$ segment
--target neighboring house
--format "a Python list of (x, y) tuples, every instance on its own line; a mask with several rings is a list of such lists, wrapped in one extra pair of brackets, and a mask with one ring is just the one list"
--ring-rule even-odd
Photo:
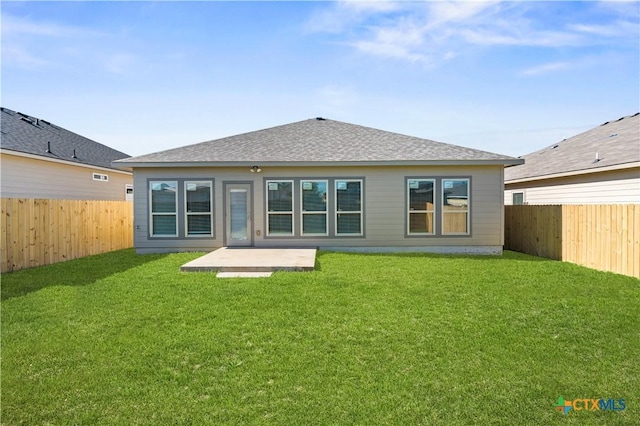
[(134, 171), (135, 247), (139, 253), (152, 252), (207, 250), (222, 246), (289, 247), (316, 247), (342, 250), (501, 253), (503, 244), (503, 170), (505, 165), (522, 164), (522, 160), (496, 154), (321, 118), (317, 118), (114, 162), (114, 166)]
[(602, 125), (552, 145), (548, 147), (524, 156), (525, 164), (507, 168), (505, 172), (504, 204), (607, 204), (640, 203), (640, 112)]
[(121, 200), (132, 199), (132, 177), (130, 172), (116, 169), (111, 166), (112, 161), (128, 157), (128, 155), (59, 127), (47, 121), (5, 108), (0, 108), (0, 129), (1, 133), (0, 146), (1, 178), (0, 194), (4, 198), (37, 198), (54, 199)]

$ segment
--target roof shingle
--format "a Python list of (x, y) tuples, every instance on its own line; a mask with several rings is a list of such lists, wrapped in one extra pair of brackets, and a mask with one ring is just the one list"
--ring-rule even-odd
[(149, 163), (157, 164), (184, 163), (327, 163), (430, 161), (501, 161), (519, 164), (520, 161), (511, 157), (478, 150), (390, 132), (328, 119), (315, 118), (289, 124), (242, 134), (122, 160), (116, 163), (125, 167), (129, 164), (142, 165)]
[(640, 162), (640, 112), (636, 114), (605, 123), (599, 126), (524, 156), (525, 164), (505, 169), (505, 182), (546, 176), (569, 172), (590, 171), (595, 169), (631, 163)]
[[(128, 157), (129, 155), (57, 126), (47, 121), (5, 108), (0, 108), (0, 128), (1, 134), (0, 147), (4, 150), (8, 150), (76, 163), (107, 168), (114, 168), (111, 162)], [(50, 152), (46, 151), (50, 146)]]

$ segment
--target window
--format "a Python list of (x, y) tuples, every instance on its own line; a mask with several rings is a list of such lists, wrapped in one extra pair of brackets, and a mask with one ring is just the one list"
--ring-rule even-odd
[(512, 204), (515, 205), (523, 205), (524, 203), (524, 195), (522, 192), (512, 193)]
[(407, 223), (409, 235), (417, 235), (434, 234), (435, 230), (435, 223), (434, 219), (435, 215), (434, 195), (435, 183), (435, 179), (407, 179), (407, 197), (408, 209), (407, 207), (408, 216)]
[(464, 235), (469, 234), (469, 179), (442, 179), (442, 234), (459, 234)]
[(177, 236), (177, 181), (150, 181), (150, 188), (151, 228), (151, 236)]
[(335, 180), (336, 202), (336, 235), (362, 235), (362, 180)]
[(186, 236), (212, 236), (212, 185), (211, 181), (185, 181), (185, 190), (186, 224)]
[(94, 173), (92, 174), (93, 180), (107, 182), (108, 180), (108, 175), (104, 174), (96, 173)]
[(267, 181), (267, 235), (293, 235), (293, 181)]
[(327, 181), (301, 181), (301, 188), (302, 216), (302, 235), (328, 235), (327, 207)]
[(133, 185), (131, 184), (125, 184), (125, 200), (128, 201), (133, 201)]

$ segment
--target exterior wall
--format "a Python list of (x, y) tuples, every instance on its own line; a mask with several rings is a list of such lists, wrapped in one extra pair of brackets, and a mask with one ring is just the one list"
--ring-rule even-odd
[[(3, 198), (32, 198), (55, 199), (108, 200), (125, 200), (125, 184), (132, 184), (132, 175), (125, 172), (101, 168), (92, 168), (88, 166), (80, 166), (30, 158), (3, 153), (0, 157), (1, 167), (1, 183), (0, 190)], [(93, 180), (93, 172), (108, 175), (108, 182)]]
[(509, 184), (505, 184), (504, 199), (505, 205), (511, 205), (514, 192), (524, 192), (524, 204), (631, 204), (640, 203), (640, 168), (631, 168), (633, 169), (618, 170), (574, 176)]
[[(356, 247), (373, 251), (382, 248), (393, 247), (400, 251), (424, 251), (430, 247), (437, 251), (444, 251), (447, 247), (456, 252), (485, 252), (500, 253), (503, 245), (503, 166), (497, 166), (413, 167), (264, 167), (261, 173), (250, 173), (248, 168), (139, 168), (134, 170), (134, 213), (135, 219), (134, 242), (138, 252), (191, 251), (211, 250), (225, 245), (224, 182), (251, 182), (253, 186), (253, 244), (257, 247), (275, 247), (282, 246), (331, 248), (335, 249)], [(287, 178), (321, 179), (326, 178), (360, 178), (364, 180), (363, 191), (364, 237), (265, 237), (265, 180)], [(470, 194), (471, 234), (467, 236), (406, 236), (405, 177), (470, 177)], [(195, 180), (214, 180), (214, 237), (149, 238), (149, 180), (186, 179)], [(295, 203), (299, 205), (300, 199), (296, 192)], [(184, 207), (179, 205), (177, 210), (182, 214)], [(299, 213), (294, 220), (300, 221)]]

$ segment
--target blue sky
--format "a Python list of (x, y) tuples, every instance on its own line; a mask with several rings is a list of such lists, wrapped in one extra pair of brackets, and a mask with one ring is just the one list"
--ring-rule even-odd
[(49, 121), (134, 156), (319, 116), (515, 156), (525, 154), (608, 121), (640, 111), (640, 2), (346, 2), (2, 2), (2, 105)]

